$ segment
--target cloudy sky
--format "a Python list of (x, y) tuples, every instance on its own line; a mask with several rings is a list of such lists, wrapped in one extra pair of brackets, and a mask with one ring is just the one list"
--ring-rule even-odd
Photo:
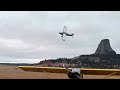
[[(38, 59), (57, 58), (61, 58), (65, 57), (69, 58), (77, 56), (84, 54), (90, 54), (94, 53), (97, 48), (97, 47), (101, 40), (106, 38), (110, 40), (111, 47), (117, 52), (115, 53), (120, 53), (120, 40), (119, 36), (120, 32), (120, 12), (118, 11), (0, 11), (0, 58), (34, 58)], [(61, 35), (58, 33), (63, 31), (63, 26), (67, 26), (67, 32), (70, 33), (74, 33), (74, 37), (68, 37), (67, 36), (66, 41), (62, 41)]]

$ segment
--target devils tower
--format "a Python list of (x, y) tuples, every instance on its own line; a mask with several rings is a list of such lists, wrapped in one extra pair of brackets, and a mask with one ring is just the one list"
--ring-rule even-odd
[(102, 54), (107, 55), (113, 55), (117, 53), (112, 49), (110, 44), (109, 39), (104, 39), (102, 40), (101, 40), (100, 44), (99, 44), (95, 53), (95, 54), (100, 55)]

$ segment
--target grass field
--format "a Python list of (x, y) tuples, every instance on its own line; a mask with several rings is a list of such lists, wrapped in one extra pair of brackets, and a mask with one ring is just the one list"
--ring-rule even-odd
[[(20, 69), (16, 66), (10, 65), (0, 65), (0, 79), (69, 79), (67, 75), (68, 74), (54, 73), (40, 72), (32, 72), (24, 71)], [(104, 79), (104, 77), (107, 77), (105, 79), (120, 79), (120, 76), (116, 76), (108, 77), (102, 75), (98, 76), (99, 75), (84, 75), (84, 79), (102, 79), (100, 78)]]

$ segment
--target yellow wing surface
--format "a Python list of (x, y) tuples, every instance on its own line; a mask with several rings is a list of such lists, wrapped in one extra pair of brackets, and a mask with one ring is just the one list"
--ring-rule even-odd
[[(45, 72), (58, 73), (67, 73), (67, 70), (65, 68), (53, 67), (44, 67), (30, 66), (19, 66), (17, 67), (25, 71), (41, 72)], [(72, 68), (69, 68), (69, 70), (72, 70)]]
[(116, 75), (120, 75), (120, 69), (95, 69), (89, 68), (91, 69), (87, 68), (81, 68), (81, 70), (82, 74), (91, 75), (108, 75), (112, 74)]
[[(19, 66), (17, 67), (25, 71), (41, 72), (46, 72), (59, 73), (67, 73), (67, 70), (65, 68), (55, 67), (44, 67), (30, 66)], [(120, 75), (120, 69), (99, 69), (85, 68), (80, 68), (80, 72), (81, 74), (90, 75), (110, 75), (111, 74), (116, 75)], [(70, 70), (72, 70), (72, 68), (67, 68)]]

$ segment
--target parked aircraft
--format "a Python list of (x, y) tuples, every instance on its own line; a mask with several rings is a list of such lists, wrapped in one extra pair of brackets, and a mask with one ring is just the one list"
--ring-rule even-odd
[[(113, 75), (120, 75), (120, 69), (103, 69), (89, 68), (67, 68), (63, 65), (62, 69), (61, 67), (44, 67), (30, 66), (19, 66), (17, 67), (25, 71), (41, 72), (45, 72), (56, 73), (66, 73), (70, 79), (84, 79), (83, 76), (86, 75), (107, 75), (108, 78), (109, 77)], [(105, 79), (106, 77), (106, 76), (104, 77)]]

